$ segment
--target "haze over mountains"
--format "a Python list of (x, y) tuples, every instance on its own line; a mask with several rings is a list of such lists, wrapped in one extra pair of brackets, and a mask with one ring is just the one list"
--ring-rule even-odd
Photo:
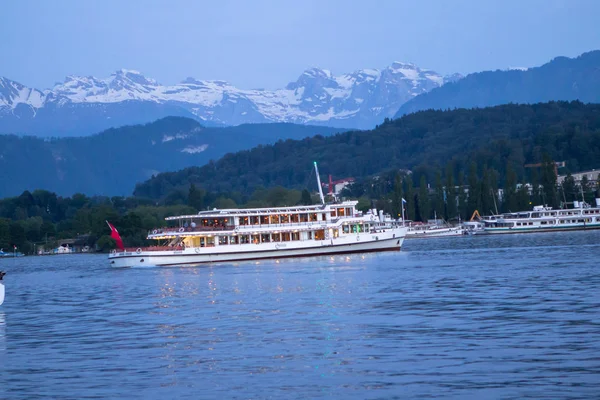
[(53, 191), (61, 195), (70, 195), (77, 192), (110, 196), (131, 194), (136, 183), (150, 178), (153, 174), (204, 164), (225, 154), (251, 148), (260, 144), (274, 143), (279, 139), (300, 139), (320, 134), (326, 136), (342, 131), (336, 128), (286, 124), (246, 124), (234, 127), (209, 128), (203, 127), (196, 121), (188, 118), (169, 117), (144, 125), (127, 126), (108, 130), (95, 135), (77, 138), (46, 139), (28, 136), (0, 135), (0, 168), (4, 173), (0, 174), (0, 197), (20, 194), (25, 190), (42, 188)]
[(188, 78), (176, 85), (162, 85), (136, 71), (120, 70), (103, 80), (95, 77), (69, 76), (49, 90), (38, 90), (4, 78), (0, 78), (0, 133), (32, 134), (42, 136), (78, 136), (91, 134), (110, 127), (148, 122), (167, 116), (185, 116), (196, 119), (206, 126), (236, 125), (250, 123), (283, 122), (349, 128), (371, 128), (388, 117), (392, 117), (404, 102), (444, 84), (462, 78), (459, 74), (444, 77), (431, 70), (422, 69), (412, 64), (397, 62), (382, 70), (362, 69), (351, 73), (335, 76), (329, 71), (317, 68), (310, 68), (303, 72), (297, 80), (288, 84), (285, 88), (274, 90), (255, 89), (249, 90), (237, 88), (225, 81), (211, 81)]

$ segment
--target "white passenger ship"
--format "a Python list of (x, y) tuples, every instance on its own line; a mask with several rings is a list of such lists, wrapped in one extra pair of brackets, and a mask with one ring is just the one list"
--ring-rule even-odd
[(495, 234), (558, 231), (592, 229), (600, 229), (600, 199), (596, 199), (596, 207), (592, 207), (583, 202), (574, 202), (574, 208), (570, 209), (552, 209), (551, 207), (535, 206), (533, 211), (527, 211), (515, 213), (507, 213), (488, 221), (484, 221), (485, 225), (484, 229), (485, 233)]
[(108, 257), (113, 267), (127, 267), (148, 265), (159, 266), (291, 257), (327, 255), (334, 254), (391, 250), (400, 250), (407, 228), (382, 223), (375, 212), (361, 213), (356, 210), (356, 200), (335, 204), (270, 208), (213, 210), (200, 212), (195, 215), (184, 215), (165, 218), (177, 223), (177, 227), (154, 229), (147, 236), (163, 244), (152, 247), (114, 251)]
[(374, 209), (364, 214), (356, 210), (357, 200), (330, 204), (325, 204), (317, 169), (317, 176), (322, 204), (305, 206), (265, 208), (233, 209), (202, 211), (197, 214), (168, 217), (167, 222), (176, 223), (174, 227), (155, 229), (148, 234), (148, 239), (156, 240), (159, 245), (147, 248), (137, 248), (114, 251), (109, 256), (109, 262), (113, 267), (162, 266), (292, 257), (330, 255), (335, 254), (392, 250), (400, 251), (407, 229), (391, 222)]

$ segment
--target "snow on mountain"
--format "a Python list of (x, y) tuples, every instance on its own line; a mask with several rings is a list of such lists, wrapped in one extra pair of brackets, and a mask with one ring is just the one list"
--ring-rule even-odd
[(2, 77), (0, 77), (0, 109), (5, 108), (14, 109), (20, 104), (25, 104), (33, 108), (39, 108), (43, 106), (45, 99), (45, 94), (36, 89), (28, 88), (21, 84)]
[[(224, 81), (197, 80), (190, 77), (175, 85), (162, 85), (137, 71), (121, 69), (104, 80), (93, 77), (69, 76), (62, 82), (47, 90), (32, 89), (4, 78), (0, 78), (0, 131), (4, 118), (22, 104), (32, 109), (34, 113), (18, 116), (35, 118), (36, 110), (46, 107), (57, 109), (70, 106), (72, 114), (86, 105), (105, 105), (123, 103), (130, 107), (135, 103), (151, 103), (179, 107), (205, 122), (226, 125), (262, 122), (285, 122), (328, 125), (351, 128), (370, 128), (387, 117), (392, 117), (402, 104), (414, 97), (453, 80), (459, 79), (460, 75), (444, 77), (431, 70), (422, 69), (412, 64), (396, 62), (381, 70), (363, 69), (352, 73), (335, 76), (330, 71), (318, 68), (307, 69), (297, 79), (282, 89), (272, 90), (257, 89), (249, 90), (237, 88)], [(101, 118), (110, 119), (106, 107), (98, 107), (98, 113), (104, 113)], [(11, 127), (24, 125), (12, 121)], [(148, 115), (148, 121), (153, 119), (153, 115)]]

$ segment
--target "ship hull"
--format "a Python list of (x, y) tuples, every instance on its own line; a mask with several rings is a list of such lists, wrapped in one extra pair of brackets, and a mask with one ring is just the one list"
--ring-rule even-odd
[(401, 235), (391, 230), (387, 233), (367, 234), (362, 234), (355, 237), (325, 241), (272, 243), (256, 245), (249, 244), (241, 245), (219, 246), (221, 248), (189, 248), (184, 250), (162, 251), (145, 251), (141, 250), (132, 252), (114, 253), (109, 255), (109, 261), (112, 267), (172, 266), (230, 262), (269, 259), (331, 255), (340, 254), (388, 251), (400, 251), (404, 238), (403, 231)]
[(510, 234), (529, 233), (552, 232), (568, 231), (600, 229), (600, 224), (594, 223), (596, 224), (585, 224), (566, 226), (558, 226), (536, 227), (528, 227), (522, 228), (518, 227), (508, 228), (484, 228), (484, 234)]

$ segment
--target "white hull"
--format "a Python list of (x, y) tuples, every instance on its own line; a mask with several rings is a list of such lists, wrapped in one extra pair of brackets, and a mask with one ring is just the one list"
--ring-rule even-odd
[(0, 305), (2, 305), (4, 301), (5, 295), (5, 288), (3, 284), (1, 282), (0, 284)]
[(462, 228), (440, 228), (442, 229), (421, 230), (411, 231), (407, 232), (406, 239), (428, 238), (451, 237), (462, 236), (466, 234)]
[(483, 230), (485, 234), (509, 234), (528, 233), (551, 232), (567, 231), (582, 230), (587, 230), (600, 229), (600, 224), (565, 224), (563, 225), (553, 226), (549, 226), (541, 227), (543, 226), (523, 227), (501, 228), (491, 228), (487, 227)]
[(109, 263), (114, 267), (155, 266), (186, 265), (220, 262), (226, 262), (275, 258), (299, 257), (361, 252), (369, 252), (393, 250), (400, 250), (406, 232), (406, 228), (398, 228), (376, 233), (360, 233), (323, 241), (310, 240), (306, 241), (294, 241), (271, 243), (252, 244), (217, 246), (209, 248), (188, 248), (184, 250), (164, 251), (148, 251), (113, 253), (109, 255)]

